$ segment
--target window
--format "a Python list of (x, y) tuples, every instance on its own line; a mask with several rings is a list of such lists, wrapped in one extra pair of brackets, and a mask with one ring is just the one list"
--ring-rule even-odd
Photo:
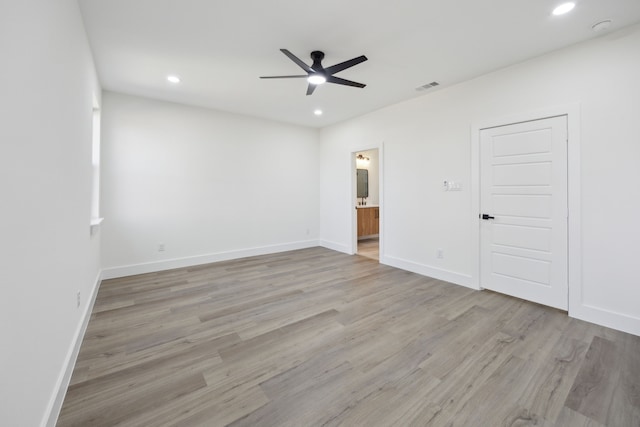
[(91, 201), (91, 234), (94, 234), (102, 219), (100, 216), (100, 136), (100, 129), (101, 115), (98, 100), (94, 94), (93, 102), (92, 135), (92, 187), (91, 192), (92, 196)]

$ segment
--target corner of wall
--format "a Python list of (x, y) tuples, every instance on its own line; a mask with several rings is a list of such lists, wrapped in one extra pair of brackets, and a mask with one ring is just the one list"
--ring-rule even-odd
[(81, 321), (78, 325), (71, 345), (68, 350), (64, 365), (61, 371), (53, 394), (48, 405), (42, 425), (49, 427), (55, 427), (57, 422), (72, 375), (82, 342), (88, 326), (102, 279), (102, 272), (99, 272), (94, 283), (90, 299), (83, 312)]
[(570, 300), (569, 311), (569, 316), (581, 320), (607, 327), (638, 336), (640, 336), (640, 319), (616, 312), (614, 312), (600, 308), (587, 305), (583, 303), (577, 304), (572, 304)]
[(386, 255), (387, 256), (381, 256), (380, 263), (422, 275), (469, 288), (476, 290), (481, 290), (474, 282), (472, 276), (430, 266)]
[(329, 249), (347, 254), (352, 255), (354, 254), (348, 246), (343, 244), (322, 239), (322, 240), (319, 241), (319, 246)]

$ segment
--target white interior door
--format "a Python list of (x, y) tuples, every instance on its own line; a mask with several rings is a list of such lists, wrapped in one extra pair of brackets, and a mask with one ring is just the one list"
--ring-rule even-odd
[(567, 156), (567, 124), (566, 115), (481, 130), (480, 137), (480, 208), (480, 273), (481, 287), (550, 306), (566, 310), (568, 306)]

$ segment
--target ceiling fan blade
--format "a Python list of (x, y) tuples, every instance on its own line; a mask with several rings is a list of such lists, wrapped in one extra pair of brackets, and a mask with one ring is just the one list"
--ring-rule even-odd
[(367, 85), (365, 84), (364, 84), (344, 79), (333, 76), (327, 76), (327, 82), (332, 83), (343, 85), (351, 86), (354, 87), (363, 88)]
[(325, 72), (329, 75), (334, 74), (338, 72), (351, 67), (368, 60), (366, 56), (363, 55), (361, 56), (335, 65), (325, 68)]
[(308, 86), (306, 95), (311, 95), (314, 91), (317, 86), (318, 85), (310, 84)]
[(299, 66), (308, 73), (311, 73), (315, 71), (312, 68), (286, 49), (280, 49), (282, 53), (283, 53)]
[(284, 76), (260, 76), (261, 79), (272, 79), (291, 78), (308, 78), (308, 75), (286, 75)]

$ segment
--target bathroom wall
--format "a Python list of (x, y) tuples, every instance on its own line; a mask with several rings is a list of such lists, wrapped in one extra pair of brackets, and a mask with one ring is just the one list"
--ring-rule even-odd
[[(379, 205), (379, 193), (380, 195), (379, 186), (379, 160), (378, 149), (374, 150), (362, 151), (357, 153), (369, 158), (369, 162), (365, 161), (356, 160), (356, 167), (359, 169), (364, 169), (368, 170), (369, 190), (369, 196), (366, 200), (367, 206), (372, 205)], [(356, 197), (356, 206), (362, 201)]]

